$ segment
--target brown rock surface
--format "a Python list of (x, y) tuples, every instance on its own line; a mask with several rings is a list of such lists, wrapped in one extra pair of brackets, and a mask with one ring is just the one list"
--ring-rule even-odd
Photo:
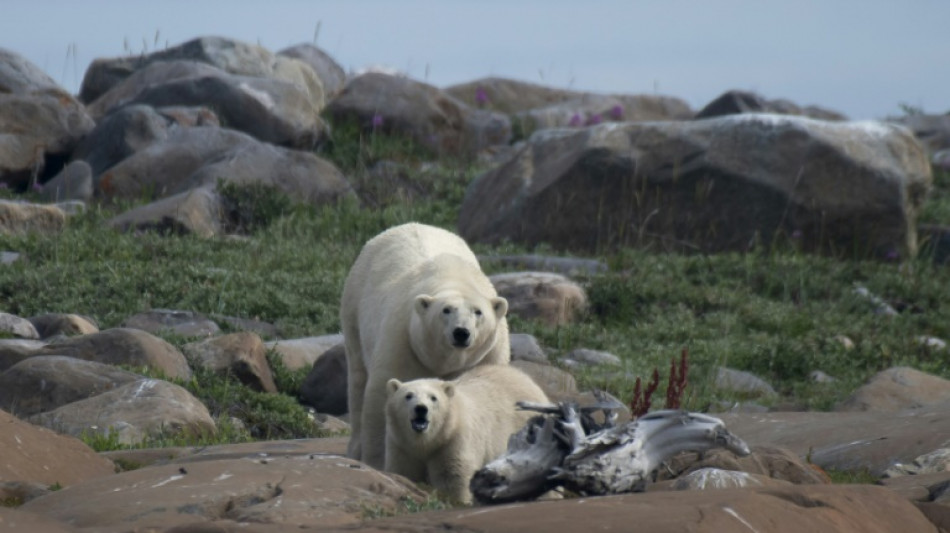
[(797, 486), (701, 491), (639, 493), (597, 498), (586, 498), (433, 512), (373, 521), (346, 531), (425, 531), (506, 532), (521, 533), (563, 531), (617, 531), (716, 533), (832, 533), (881, 533), (902, 532), (937, 533), (937, 528), (911, 503), (883, 487), (864, 485), (801, 485)]
[(262, 458), (254, 455), (242, 458), (172, 464), (144, 468), (85, 483), (80, 487), (68, 488), (22, 505), (21, 510), (37, 513), (82, 528), (96, 527), (112, 531), (143, 530), (149, 527), (167, 528), (204, 521), (229, 520), (243, 522), (280, 524), (286, 528), (305, 526), (324, 528), (359, 523), (366, 513), (394, 511), (405, 497), (424, 501), (426, 496), (405, 480), (388, 476), (347, 458), (329, 455), (288, 456)]
[(943, 447), (950, 432), (950, 401), (919, 408), (890, 413), (862, 412), (781, 412), (724, 414), (718, 415), (732, 432), (751, 445), (768, 444), (784, 447), (801, 457), (810, 456), (811, 462), (825, 469), (852, 470), (868, 469), (873, 475), (880, 475), (894, 463), (909, 463), (919, 456)]
[(25, 422), (0, 409), (0, 481), (29, 481), (52, 485), (58, 483), (63, 486), (69, 486), (88, 480), (114, 474), (114, 465), (110, 460), (100, 457), (89, 447), (77, 439), (56, 434), (51, 431)]

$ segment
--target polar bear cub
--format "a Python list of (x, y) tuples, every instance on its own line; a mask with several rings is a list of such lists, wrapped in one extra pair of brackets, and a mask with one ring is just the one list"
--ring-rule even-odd
[(384, 466), (385, 409), (388, 379), (393, 378), (403, 381), (429, 377), (447, 378), (479, 364), (508, 364), (510, 357), (506, 300), (498, 295), (465, 241), (451, 232), (424, 224), (409, 223), (386, 230), (366, 243), (345, 281), (341, 304), (341, 321), (344, 335), (348, 370), (348, 400), (351, 428), (348, 455), (378, 469)]
[(516, 401), (549, 403), (547, 396), (531, 378), (516, 368), (505, 365), (482, 365), (465, 372), (457, 380), (420, 379), (404, 383), (392, 378), (387, 383), (389, 394), (386, 406), (386, 451), (385, 470), (405, 476), (411, 480), (429, 483), (446, 498), (463, 503), (472, 502), (469, 482), (477, 470), (504, 453), (509, 437), (521, 429), (535, 413), (516, 409)]

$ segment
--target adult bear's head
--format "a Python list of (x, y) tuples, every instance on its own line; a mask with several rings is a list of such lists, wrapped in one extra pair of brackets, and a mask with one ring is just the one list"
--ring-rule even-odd
[(501, 330), (507, 335), (507, 327), (500, 327), (507, 313), (508, 303), (506, 299), (496, 296), (488, 298), (476, 293), (467, 295), (455, 290), (447, 290), (434, 295), (422, 294), (415, 297), (413, 318), (410, 322), (410, 334), (412, 347), (420, 361), (437, 376), (443, 376), (477, 365), (498, 341), (498, 335)]

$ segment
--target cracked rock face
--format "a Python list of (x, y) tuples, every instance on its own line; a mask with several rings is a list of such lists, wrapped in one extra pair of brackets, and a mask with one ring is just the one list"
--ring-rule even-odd
[(424, 502), (426, 496), (405, 480), (388, 476), (349, 459), (334, 455), (270, 456), (251, 454), (243, 458), (196, 462), (171, 463), (128, 472), (86, 483), (78, 490), (65, 489), (27, 503), (20, 510), (40, 514), (78, 527), (125, 528), (171, 527), (181, 525), (224, 520), (281, 525), (289, 527), (319, 524), (324, 528), (359, 523), (367, 513), (393, 512), (401, 500), (411, 497)]

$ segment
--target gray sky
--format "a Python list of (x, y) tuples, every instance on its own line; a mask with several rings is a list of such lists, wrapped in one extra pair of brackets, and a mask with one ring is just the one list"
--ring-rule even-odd
[(935, 114), (950, 111), (950, 0), (692, 0), (523, 0), (150, 0), (1, 0), (0, 46), (24, 55), (71, 91), (77, 91), (86, 67), (92, 59), (154, 50), (202, 35), (218, 35), (260, 44), (274, 51), (301, 42), (316, 42), (348, 70), (379, 64), (400, 69), (412, 77), (442, 86), (492, 75), (598, 92), (655, 93), (681, 97), (697, 110), (727, 89), (753, 90), (768, 98), (787, 98), (800, 105), (821, 105), (860, 120), (899, 114), (902, 102)]

